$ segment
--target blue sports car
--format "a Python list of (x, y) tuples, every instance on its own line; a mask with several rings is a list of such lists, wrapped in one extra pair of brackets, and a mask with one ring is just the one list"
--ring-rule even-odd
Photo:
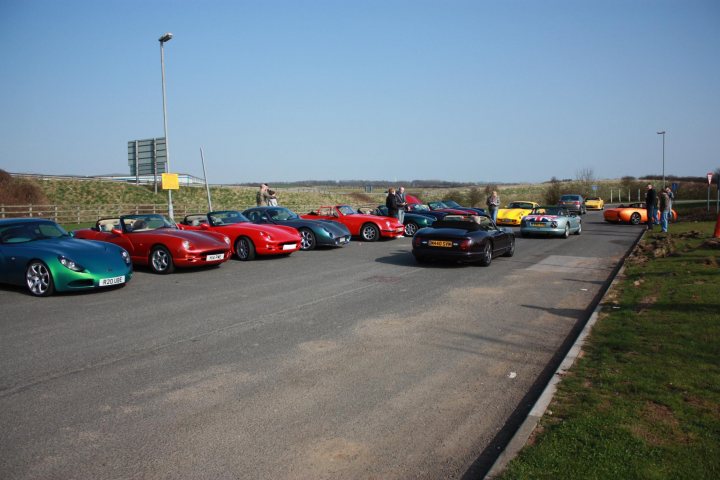
[(347, 227), (341, 223), (321, 220), (311, 220), (302, 218), (292, 211), (284, 207), (254, 207), (244, 211), (243, 215), (255, 224), (271, 224), (288, 226), (297, 229), (301, 236), (300, 250), (311, 250), (318, 246), (330, 246), (335, 247), (342, 246), (350, 242), (351, 234)]
[(33, 296), (48, 296), (57, 291), (74, 291), (122, 285), (129, 281), (132, 275), (132, 264), (128, 252), (119, 246), (108, 243), (71, 238), (69, 234), (53, 221), (34, 218), (0, 219), (0, 283), (26, 286)]
[(571, 233), (580, 235), (582, 231), (582, 221), (579, 215), (574, 213), (569, 212), (567, 208), (558, 206), (541, 206), (533, 209), (530, 214), (523, 217), (520, 226), (520, 232), (522, 236), (538, 235), (559, 236), (567, 239)]

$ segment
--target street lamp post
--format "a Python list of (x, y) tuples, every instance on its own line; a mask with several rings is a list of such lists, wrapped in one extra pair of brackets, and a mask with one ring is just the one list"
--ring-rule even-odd
[(664, 131), (658, 131), (657, 133), (658, 135), (662, 135), (662, 167), (663, 185), (663, 189), (665, 189), (665, 182), (666, 184), (665, 177), (665, 137), (666, 131), (662, 130)]
[[(167, 32), (159, 38), (160, 45), (161, 63), (162, 89), (163, 115), (164, 130), (166, 154), (166, 163), (167, 173), (171, 173), (170, 163), (169, 142), (167, 128), (166, 96), (165, 79), (164, 54), (164, 43), (168, 42), (173, 37), (172, 33)], [(174, 212), (172, 200), (172, 190), (168, 188), (168, 215), (171, 221), (174, 221)]]

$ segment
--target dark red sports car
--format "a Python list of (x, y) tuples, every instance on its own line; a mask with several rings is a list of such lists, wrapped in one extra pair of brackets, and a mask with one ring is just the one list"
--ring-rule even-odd
[(133, 263), (139, 265), (148, 265), (154, 272), (164, 274), (173, 272), (176, 267), (187, 267), (211, 265), (217, 265), (226, 261), (231, 257), (230, 239), (225, 235), (213, 232), (197, 232), (183, 231), (163, 216), (158, 214), (141, 214), (99, 219), (93, 228), (77, 230), (73, 232), (75, 238), (109, 242), (125, 248), (129, 253)]

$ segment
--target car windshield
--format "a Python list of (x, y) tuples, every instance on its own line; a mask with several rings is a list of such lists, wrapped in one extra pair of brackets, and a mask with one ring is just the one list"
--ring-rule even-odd
[(215, 226), (227, 225), (243, 223), (249, 222), (248, 218), (238, 211), (215, 211), (209, 213), (208, 216), (212, 225)]
[(580, 197), (576, 195), (563, 195), (562, 197), (561, 195), (560, 201), (580, 201)]
[(537, 215), (552, 215), (559, 216), (568, 215), (567, 209), (561, 207), (553, 206), (545, 206), (543, 207), (538, 207), (533, 210), (532, 214)]
[(352, 207), (345, 205), (343, 205), (338, 207), (339, 212), (343, 215), (350, 215), (357, 214), (357, 213)]
[(436, 201), (438, 202), (429, 202), (428, 205), (430, 209), (439, 209), (448, 208), (448, 206), (442, 202)]
[(31, 222), (13, 223), (0, 226), (0, 243), (6, 244), (19, 243), (24, 243), (38, 240), (69, 237), (69, 234), (61, 227), (55, 223), (50, 221), (40, 221), (36, 222)]
[(585, 200), (587, 201), (598, 201), (601, 199), (598, 197), (590, 197)]
[(430, 211), (430, 207), (426, 205), (422, 204), (415, 204), (411, 205), (411, 210), (416, 211)]
[(442, 203), (449, 207), (456, 208), (461, 208), (461, 205), (456, 202), (452, 200), (443, 200)]
[(120, 222), (124, 230), (128, 232), (149, 231), (164, 228), (169, 228), (173, 229), (177, 228), (175, 224), (162, 215), (158, 214), (149, 214), (141, 215), (128, 215), (120, 217)]
[(532, 203), (528, 202), (511, 202), (508, 206), (507, 208), (530, 209), (531, 209), (535, 206)]
[(267, 213), (270, 218), (275, 221), (280, 221), (295, 220), (300, 218), (297, 214), (286, 208), (271, 208), (267, 209)]

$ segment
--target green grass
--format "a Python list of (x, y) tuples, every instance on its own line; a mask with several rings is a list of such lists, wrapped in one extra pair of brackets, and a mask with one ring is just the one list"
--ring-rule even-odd
[[(701, 246), (714, 231), (715, 222), (672, 224), (670, 236), (658, 233), (647, 235), (641, 246), (646, 250), (636, 261), (629, 261), (624, 278), (609, 294), (601, 316), (584, 349), (584, 355), (564, 379), (534, 439), (507, 468), (502, 479), (568, 478), (720, 479), (720, 266), (720, 250)], [(670, 248), (675, 253), (657, 258), (652, 254)], [(684, 236), (692, 230), (701, 232), (698, 239)]]

